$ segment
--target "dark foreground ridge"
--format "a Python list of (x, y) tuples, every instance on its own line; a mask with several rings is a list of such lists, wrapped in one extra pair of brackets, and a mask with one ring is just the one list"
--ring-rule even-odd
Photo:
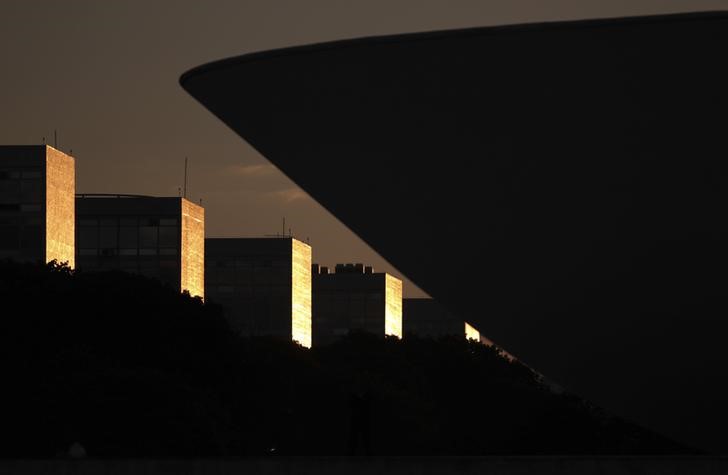
[(550, 474), (557, 475), (626, 475), (641, 474), (702, 475), (706, 474), (721, 475), (728, 471), (728, 459), (721, 457), (556, 457), (274, 457), (266, 457), (175, 460), (171, 459), (103, 460), (62, 461), (52, 460), (17, 461), (0, 461), (0, 472), (21, 475), (69, 475), (94, 475), (98, 474), (113, 475), (159, 474), (192, 475), (236, 475), (250, 473), (267, 475), (292, 473), (317, 475), (340, 474), (344, 473), (353, 475), (366, 474), (389, 475), (418, 473), (423, 475), (438, 474), (479, 475), (483, 474), (516, 475)]
[(74, 273), (63, 266), (4, 263), (0, 264), (0, 298), (3, 308), (0, 331), (2, 385), (4, 396), (1, 450), (3, 458), (132, 457), (175, 457), (311, 455), (497, 455), (690, 454), (691, 450), (637, 426), (615, 418), (573, 396), (551, 392), (529, 368), (502, 357), (497, 348), (458, 340), (385, 339), (365, 334), (353, 335), (334, 345), (307, 350), (293, 343), (264, 338), (244, 339), (232, 333), (218, 307), (176, 292), (154, 280), (123, 273)]

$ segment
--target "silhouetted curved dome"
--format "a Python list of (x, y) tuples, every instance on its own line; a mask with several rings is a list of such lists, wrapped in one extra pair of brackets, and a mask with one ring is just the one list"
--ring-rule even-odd
[(204, 65), (185, 74), (180, 81), (185, 89), (421, 288), (478, 327), (481, 332), (557, 382), (604, 407), (682, 441), (725, 453), (728, 387), (722, 380), (728, 357), (723, 339), (728, 328), (726, 194), (728, 179), (728, 66), (728, 13), (709, 13), (470, 29), (352, 40), (247, 55)]

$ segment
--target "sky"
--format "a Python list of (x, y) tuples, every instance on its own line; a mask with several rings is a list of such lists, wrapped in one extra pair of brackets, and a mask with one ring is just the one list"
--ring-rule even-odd
[(176, 197), (183, 182), (185, 156), (189, 158), (188, 198), (201, 202), (206, 210), (207, 237), (254, 237), (281, 233), (283, 217), (295, 237), (311, 242), (314, 262), (331, 266), (339, 262), (362, 262), (404, 278), (404, 297), (427, 296), (185, 92), (178, 84), (178, 77), (188, 69), (220, 58), (284, 47), (366, 36), (532, 22), (728, 9), (728, 0), (411, 0), (284, 0), (224, 1), (0, 0), (0, 115), (0, 144), (54, 144), (54, 130), (58, 131), (58, 148), (75, 155), (78, 193), (125, 193)]

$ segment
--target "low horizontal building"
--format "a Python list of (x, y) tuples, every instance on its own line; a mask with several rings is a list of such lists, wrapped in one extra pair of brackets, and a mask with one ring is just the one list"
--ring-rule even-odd
[(0, 146), (0, 257), (29, 262), (48, 262), (55, 260), (60, 263), (65, 262), (71, 267), (75, 267), (75, 208), (74, 204), (75, 188), (75, 162), (73, 157), (45, 144), (25, 146)]
[(403, 300), (403, 326), (405, 338), (415, 336), (425, 338), (439, 338), (452, 336), (474, 340), (484, 343), (490, 344), (489, 340), (481, 335), (479, 331), (469, 323), (455, 316), (432, 298), (408, 298)]
[(315, 345), (330, 343), (354, 330), (364, 331), (378, 335), (389, 335), (402, 338), (402, 281), (387, 273), (374, 273), (371, 267), (365, 267), (361, 264), (337, 264), (334, 273), (329, 273), (328, 268), (313, 264), (313, 341)]
[(154, 197), (130, 195), (81, 194), (76, 196), (77, 232), (77, 247), (76, 252), (78, 268), (84, 271), (102, 271), (116, 269), (156, 278), (182, 291), (188, 291), (191, 295), (204, 297), (204, 239), (205, 233), (204, 208), (181, 197)]
[(311, 246), (292, 237), (277, 238), (206, 238), (206, 293), (211, 301), (222, 305), (226, 316), (233, 327), (242, 335), (271, 335), (296, 341), (305, 347), (311, 347), (312, 312), (311, 307)]
[(407, 298), (403, 300), (403, 329), (405, 338), (413, 336), (428, 338), (438, 338), (448, 336), (464, 336), (464, 322), (453, 315), (435, 300), (430, 298)]

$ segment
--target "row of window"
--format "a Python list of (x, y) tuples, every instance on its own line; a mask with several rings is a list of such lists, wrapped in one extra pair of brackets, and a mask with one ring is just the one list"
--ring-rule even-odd
[(36, 215), (23, 215), (17, 216), (9, 215), (0, 215), (0, 227), (5, 226), (10, 226), (35, 225), (40, 226), (43, 222), (42, 216)]
[(100, 226), (104, 227), (125, 226), (163, 227), (170, 226), (179, 226), (179, 219), (175, 217), (160, 217), (138, 216), (125, 216), (121, 217), (81, 217), (76, 219), (79, 226)]
[(87, 249), (79, 248), (78, 253), (79, 256), (99, 256), (103, 257), (130, 256), (178, 256), (178, 249), (174, 248), (163, 248), (161, 249), (151, 248), (87, 248)]
[(156, 278), (162, 281), (175, 286), (179, 285), (180, 271), (178, 267), (170, 266), (171, 267), (149, 266), (134, 266), (124, 265), (120, 266), (116, 265), (91, 265), (87, 263), (82, 266), (78, 266), (78, 269), (82, 271), (95, 272), (119, 269), (122, 271), (146, 276)]
[(82, 249), (102, 248), (107, 249), (115, 248), (128, 249), (136, 249), (179, 248), (181, 237), (179, 226), (94, 226), (80, 225), (77, 229), (77, 246)]
[(282, 259), (278, 258), (263, 258), (260, 256), (251, 256), (247, 257), (240, 257), (224, 259), (214, 258), (208, 259), (207, 263), (209, 267), (232, 268), (240, 268), (247, 269), (253, 267), (272, 267), (287, 268), (291, 267), (291, 261), (290, 257)]
[(27, 225), (23, 226), (3, 225), (0, 228), (0, 249), (8, 250), (13, 249), (32, 249), (41, 248), (43, 241), (42, 228), (38, 225)]
[(79, 267), (98, 266), (106, 267), (113, 266), (121, 268), (155, 268), (159, 267), (170, 268), (175, 268), (179, 269), (180, 265), (179, 260), (168, 256), (163, 257), (151, 256), (147, 256), (136, 259), (112, 259), (96, 258), (88, 257), (79, 260)]
[(21, 204), (16, 202), (12, 203), (4, 203), (0, 202), (0, 212), (41, 212), (41, 204)]
[(31, 169), (0, 169), (0, 180), (6, 180), (29, 179), (38, 179), (42, 177), (42, 173), (41, 169), (37, 168)]
[(44, 195), (44, 184), (41, 178), (39, 171), (15, 171), (7, 172), (0, 172), (0, 204), (8, 205), (26, 203), (42, 203)]
[(210, 292), (249, 294), (255, 294), (266, 295), (274, 293), (277, 294), (290, 295), (291, 291), (290, 287), (285, 285), (276, 285), (276, 283), (269, 283), (261, 285), (259, 284), (252, 286), (215, 285), (208, 284), (205, 286)]

